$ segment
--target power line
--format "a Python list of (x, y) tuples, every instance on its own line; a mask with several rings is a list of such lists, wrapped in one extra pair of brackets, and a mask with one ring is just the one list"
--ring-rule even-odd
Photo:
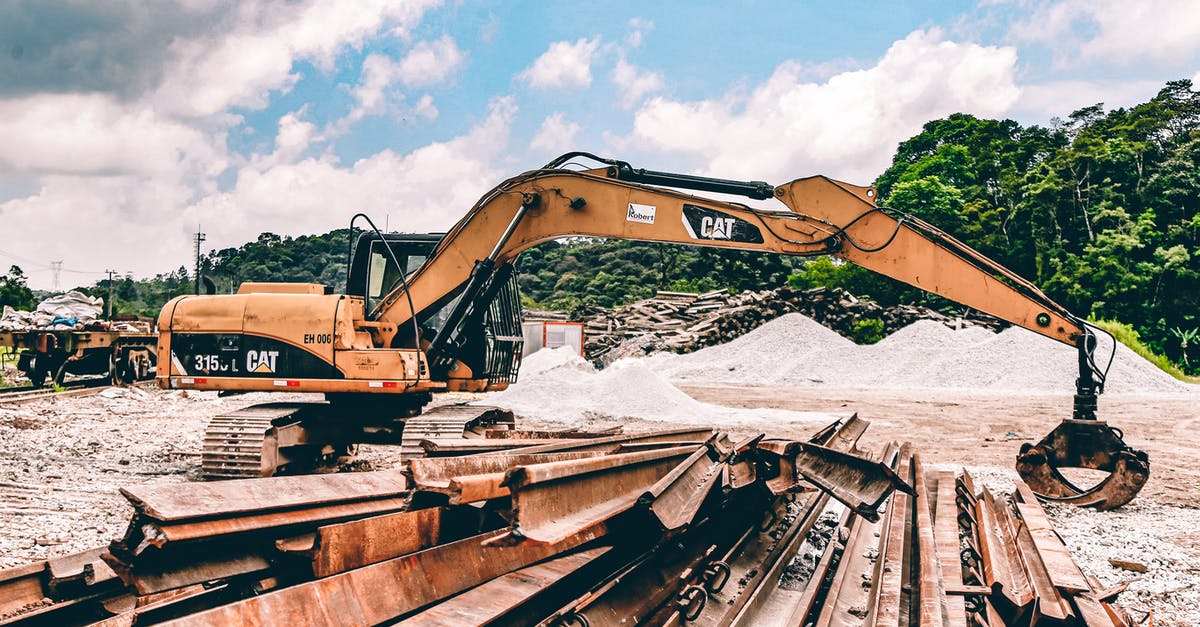
[(34, 271), (53, 271), (57, 269), (53, 266), (56, 263), (60, 264), (56, 271), (77, 274), (86, 274), (101, 275), (105, 272), (80, 270), (61, 267), (62, 262), (53, 262), (49, 265), (18, 255), (0, 249), (0, 255), (20, 262), (22, 263), (22, 269), (26, 270), (30, 268)]

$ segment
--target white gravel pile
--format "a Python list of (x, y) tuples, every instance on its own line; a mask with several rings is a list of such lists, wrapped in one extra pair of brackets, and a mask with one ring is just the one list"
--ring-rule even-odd
[[(768, 385), (824, 385), (842, 387), (903, 388), (961, 388), (1033, 392), (1072, 393), (1078, 368), (1075, 349), (1016, 326), (997, 334), (976, 326), (955, 330), (935, 321), (919, 321), (898, 331), (874, 345), (859, 346), (801, 314), (792, 313), (779, 318), (731, 342), (683, 355), (660, 353), (646, 359), (651, 368), (669, 379)], [(1178, 381), (1119, 343), (1105, 389), (1109, 393), (1196, 392), (1198, 387)], [(1112, 344), (1104, 335), (1096, 356), (1102, 368), (1107, 362)]]
[(833, 415), (817, 412), (798, 412), (768, 409), (736, 409), (698, 402), (677, 388), (647, 365), (645, 359), (621, 360), (598, 372), (568, 347), (547, 350), (543, 349), (526, 358), (522, 365), (518, 382), (502, 392), (490, 395), (478, 402), (512, 409), (520, 417), (545, 423), (578, 425), (598, 417), (635, 418), (651, 421), (730, 427), (785, 423), (823, 425), (837, 419)]

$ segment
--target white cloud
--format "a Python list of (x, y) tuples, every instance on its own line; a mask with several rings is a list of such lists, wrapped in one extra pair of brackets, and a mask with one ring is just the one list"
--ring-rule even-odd
[(388, 91), (398, 75), (398, 64), (388, 57), (380, 54), (371, 54), (364, 59), (361, 66), (360, 81), (351, 91), (358, 104), (336, 125), (343, 130), (351, 124), (360, 120), (368, 115), (380, 114), (386, 110)]
[(628, 27), (629, 31), (626, 37), (626, 45), (631, 48), (637, 48), (641, 46), (644, 41), (645, 37), (654, 27), (654, 21), (635, 17), (628, 20)]
[(417, 118), (428, 122), (436, 119), (439, 115), (439, 111), (433, 103), (432, 95), (426, 94), (421, 97), (417, 103), (412, 109), (412, 114)]
[(645, 97), (652, 93), (659, 91), (663, 88), (663, 80), (657, 73), (641, 70), (623, 59), (619, 59), (612, 73), (612, 80), (620, 89), (619, 101), (622, 107), (627, 109), (641, 103)]
[(345, 225), (354, 213), (366, 212), (382, 224), (384, 215), (389, 213), (391, 226), (408, 232), (447, 229), (473, 205), (480, 196), (504, 178), (503, 163), (516, 108), (510, 97), (492, 101), (487, 117), (465, 134), (444, 142), (435, 142), (402, 155), (388, 149), (344, 167), (332, 157), (326, 156), (266, 168), (251, 164), (241, 169), (231, 191), (211, 194), (192, 204), (179, 219), (185, 225), (202, 219), (210, 233), (210, 242), (239, 243), (264, 230), (286, 235), (323, 232)]
[[(401, 154), (385, 151), (344, 167), (326, 152), (314, 158), (313, 147), (330, 138), (308, 120), (306, 107), (280, 116), (272, 152), (244, 157), (230, 151), (225, 137), (241, 119), (234, 112), (236, 107), (265, 108), (273, 97), (298, 81), (297, 62), (307, 62), (330, 72), (339, 56), (382, 34), (404, 37), (428, 8), (441, 0), (369, 0), (354, 4), (354, 11), (333, 0), (251, 0), (204, 10), (205, 26), (175, 28), (153, 52), (156, 61), (145, 67), (127, 63), (109, 75), (137, 75), (128, 90), (100, 89), (78, 81), (80, 92), (59, 88), (38, 94), (36, 80), (0, 101), (0, 180), (19, 180), (0, 200), (0, 229), (18, 224), (21, 232), (56, 234), (54, 238), (10, 239), (6, 251), (31, 259), (61, 259), (68, 268), (99, 271), (109, 267), (145, 276), (190, 263), (192, 231), (201, 223), (212, 247), (237, 246), (264, 230), (295, 234), (340, 227), (354, 210), (412, 210), (408, 218), (416, 228), (437, 228), (472, 204), (501, 174), (494, 169), (506, 159), (507, 132), (516, 110), (509, 99), (496, 100), (487, 118), (465, 135)], [(432, 121), (439, 113), (428, 93), (406, 108), (401, 95), (389, 104), (389, 88), (395, 83), (416, 85), (444, 79), (463, 64), (464, 56), (450, 38), (417, 43), (407, 59), (363, 69), (367, 79), (353, 95), (364, 112), (382, 110)], [(33, 286), (48, 289), (51, 276), (46, 270), (31, 276)], [(220, 177), (234, 167), (235, 185), (226, 191), (219, 189)], [(73, 275), (81, 285), (101, 275)], [(63, 229), (67, 224), (88, 224), (88, 229)]]
[(555, 112), (544, 119), (530, 144), (531, 148), (556, 154), (561, 154), (575, 149), (575, 137), (581, 129), (580, 124), (564, 119), (564, 113)]
[(307, 59), (323, 69), (331, 69), (337, 53), (345, 48), (359, 46), (369, 37), (388, 27), (403, 30), (413, 25), (436, 0), (414, 0), (407, 2), (373, 0), (355, 3), (353, 11), (335, 0), (313, 0), (300, 6), (263, 0), (259, 2), (242, 3), (222, 27), (226, 30), (219, 36), (176, 40), (169, 48), (165, 79), (158, 87), (154, 96), (155, 106), (177, 115), (201, 117), (215, 115), (235, 106), (256, 109), (265, 107), (271, 92), (288, 90), (300, 77), (292, 71), (294, 62)]
[(370, 115), (379, 115), (393, 108), (399, 115), (410, 115), (427, 121), (437, 118), (437, 110), (433, 105), (431, 96), (424, 95), (413, 108), (406, 110), (401, 107), (405, 96), (394, 89), (394, 83), (401, 82), (410, 87), (433, 85), (444, 81), (462, 66), (466, 56), (448, 35), (438, 40), (418, 42), (402, 60), (396, 61), (383, 54), (370, 54), (363, 60), (359, 83), (351, 90), (357, 104), (346, 116), (332, 124), (325, 134), (332, 137), (343, 134), (353, 124)]
[(987, 117), (1003, 114), (1017, 101), (1020, 91), (1014, 82), (1015, 50), (946, 41), (937, 30), (915, 32), (893, 44), (874, 67), (837, 74), (822, 83), (801, 81), (802, 66), (791, 61), (780, 65), (769, 79), (744, 96), (734, 93), (715, 99), (687, 103), (656, 96), (636, 112), (633, 134), (623, 141), (644, 148), (680, 153), (701, 160), (704, 174), (782, 182), (817, 172), (857, 183), (868, 183), (886, 168), (897, 143), (916, 133), (927, 120), (961, 111)]
[(1193, 90), (1200, 89), (1200, 71), (1196, 71), (1198, 72), (1191, 78), (1193, 85)]
[(105, 94), (68, 94), (45, 94), (0, 101), (0, 168), (33, 174), (162, 175), (177, 177), (189, 172), (217, 174), (227, 165), (223, 145), (223, 137), (165, 117), (144, 105), (122, 103), (113, 96)]
[(562, 41), (551, 43), (546, 52), (537, 58), (532, 65), (520, 73), (518, 77), (536, 88), (558, 88), (589, 87), (592, 81), (591, 64), (601, 41), (597, 39), (580, 39), (573, 43)]
[(1017, 40), (1041, 42), (1056, 50), (1059, 62), (1065, 65), (1090, 60), (1100, 60), (1126, 65), (1145, 60), (1165, 62), (1186, 58), (1200, 50), (1200, 4), (1190, 0), (1143, 0), (1136, 2), (1117, 0), (1068, 0), (1061, 2), (1038, 4), (1028, 18), (1013, 25), (1012, 34)]
[[(464, 134), (448, 141), (431, 143), (405, 154), (386, 150), (344, 167), (328, 154), (291, 163), (280, 157), (303, 146), (312, 129), (301, 119), (302, 111), (281, 118), (275, 155), (241, 165), (233, 188), (219, 192), (212, 181), (179, 182), (157, 175), (43, 175), (38, 193), (0, 203), (0, 225), (18, 224), (23, 232), (56, 234), (33, 241), (10, 240), (4, 250), (32, 259), (63, 260), (65, 267), (98, 272), (108, 267), (145, 276), (191, 264), (191, 235), (199, 224), (208, 236), (206, 247), (236, 247), (264, 231), (287, 235), (318, 233), (344, 226), (355, 212), (366, 211), (378, 219), (389, 213), (392, 227), (410, 231), (432, 231), (447, 228), (470, 208), (481, 195), (508, 175), (509, 131), (517, 110), (510, 97), (494, 100), (485, 119)], [(89, 284), (103, 275), (63, 275), (63, 283)], [(31, 285), (43, 289), (50, 288), (49, 272), (31, 274)], [(64, 229), (67, 224), (96, 225), (87, 229)]]
[(423, 87), (442, 83), (462, 66), (465, 60), (465, 55), (448, 34), (435, 41), (422, 41), (416, 44), (398, 65), (398, 78), (409, 87)]
[(1023, 85), (1020, 99), (1014, 108), (1014, 113), (1018, 112), (1031, 123), (1047, 124), (1053, 117), (1064, 118), (1073, 111), (1102, 102), (1107, 110), (1134, 106), (1150, 99), (1163, 87), (1163, 83), (1155, 80), (1135, 81), (1069, 80), (1059, 80)]
[(266, 156), (255, 155), (251, 160), (258, 167), (265, 167), (296, 162), (305, 154), (313, 143), (325, 139), (317, 132), (314, 124), (302, 118), (307, 112), (307, 104), (298, 111), (285, 114), (279, 119), (274, 152)]
[[(94, 274), (62, 274), (62, 288), (90, 284), (104, 275), (99, 273), (107, 267), (122, 272), (131, 271), (140, 276), (170, 271), (182, 265), (191, 266), (190, 232), (196, 229), (196, 221), (180, 214), (178, 208), (186, 206), (195, 193), (192, 186), (171, 182), (160, 177), (127, 175), (103, 176), (55, 175), (41, 178), (38, 194), (0, 203), (0, 224), (17, 224), (24, 233), (53, 233), (54, 237), (39, 237), (34, 241), (10, 240), (5, 250), (36, 260), (62, 260), (66, 268), (90, 272)], [(41, 289), (51, 288), (51, 275), (47, 270), (30, 275), (30, 286)], [(68, 228), (68, 225), (82, 225), (86, 228)]]

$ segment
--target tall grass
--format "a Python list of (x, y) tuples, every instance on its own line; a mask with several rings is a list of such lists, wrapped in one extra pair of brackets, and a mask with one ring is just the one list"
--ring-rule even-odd
[(1166, 357), (1156, 353), (1141, 341), (1138, 333), (1132, 326), (1113, 320), (1089, 320), (1092, 324), (1112, 334), (1117, 340), (1136, 353), (1168, 374), (1182, 381), (1190, 383), (1200, 383), (1200, 377), (1188, 375)]

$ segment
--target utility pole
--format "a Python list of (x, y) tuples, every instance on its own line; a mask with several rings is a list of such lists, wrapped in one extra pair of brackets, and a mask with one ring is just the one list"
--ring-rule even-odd
[(116, 271), (107, 269), (105, 271), (108, 275), (108, 300), (107, 305), (108, 313), (107, 317), (111, 322), (113, 309), (113, 277)]
[(199, 296), (200, 292), (200, 272), (201, 268), (200, 264), (201, 250), (201, 244), (206, 238), (204, 233), (200, 232), (200, 225), (198, 225), (198, 229), (195, 235), (195, 275), (194, 280), (195, 288), (194, 293)]
[(50, 264), (52, 272), (52, 292), (58, 292), (60, 288), (60, 275), (64, 261), (59, 261), (51, 261)]

